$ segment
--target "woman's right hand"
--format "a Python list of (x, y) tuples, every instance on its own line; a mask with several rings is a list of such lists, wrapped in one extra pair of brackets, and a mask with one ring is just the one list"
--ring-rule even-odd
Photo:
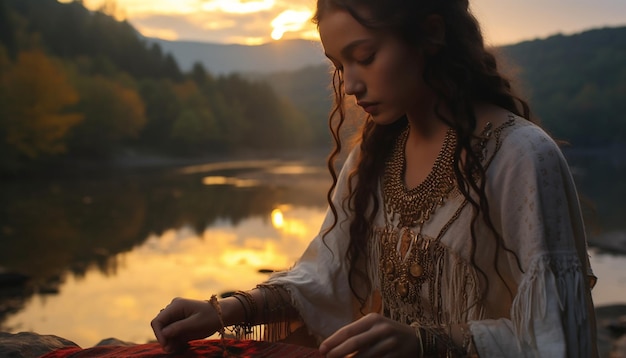
[(151, 326), (158, 341), (166, 352), (171, 353), (186, 348), (189, 341), (204, 338), (216, 332), (221, 327), (218, 315), (214, 307), (207, 301), (195, 300), (180, 298), (174, 298), (151, 322)]

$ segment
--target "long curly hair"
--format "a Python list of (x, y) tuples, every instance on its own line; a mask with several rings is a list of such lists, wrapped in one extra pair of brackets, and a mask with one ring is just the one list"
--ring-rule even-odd
[[(502, 251), (512, 252), (505, 245), (489, 217), (489, 205), (485, 192), (485, 169), (471, 146), (477, 121), (473, 105), (477, 102), (486, 102), (503, 108), (528, 120), (532, 120), (528, 104), (513, 92), (511, 82), (499, 72), (495, 56), (486, 49), (479, 24), (469, 9), (469, 0), (318, 0), (314, 22), (318, 24), (328, 11), (342, 10), (349, 12), (360, 24), (369, 29), (389, 31), (409, 45), (419, 49), (432, 42), (421, 27), (429, 16), (438, 15), (444, 22), (445, 40), (434, 54), (426, 54), (423, 79), (436, 95), (435, 112), (438, 118), (456, 131), (457, 143), (454, 154), (454, 170), (459, 190), (474, 210), (470, 227), (471, 239), (471, 252), (470, 263), (486, 280), (483, 297), (489, 286), (486, 273), (476, 265), (476, 223), (481, 219), (495, 233), (496, 247), (493, 263), (498, 276), (506, 283), (498, 270), (498, 258)], [(375, 194), (388, 156), (398, 135), (406, 125), (406, 118), (401, 118), (390, 125), (378, 125), (368, 118), (362, 126), (360, 134), (360, 154), (356, 168), (349, 176), (349, 195), (345, 199), (352, 211), (349, 233), (350, 237), (346, 258), (350, 264), (349, 275), (350, 287), (363, 306), (367, 298), (359, 294), (358, 285), (365, 283), (367, 292), (371, 291), (372, 284), (367, 276), (366, 248), (372, 235), (371, 225), (381, 205)], [(347, 117), (344, 100), (342, 71), (335, 69), (332, 78), (334, 101), (330, 116), (329, 123), (335, 146), (328, 158), (328, 168), (334, 181), (328, 193), (328, 202), (337, 222), (337, 209), (331, 199), (337, 184), (336, 162), (344, 147), (341, 132)], [(446, 108), (448, 116), (442, 114), (441, 108)], [(462, 152), (466, 159), (461, 161)], [(513, 291), (507, 286), (512, 296)]]

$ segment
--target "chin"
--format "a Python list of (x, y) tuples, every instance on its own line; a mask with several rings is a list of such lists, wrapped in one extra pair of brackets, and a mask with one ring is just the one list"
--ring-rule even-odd
[(400, 119), (404, 117), (404, 114), (398, 115), (396, 114), (392, 115), (388, 114), (384, 114), (380, 113), (382, 114), (374, 114), (369, 116), (372, 120), (372, 121), (379, 125), (389, 125), (394, 123)]

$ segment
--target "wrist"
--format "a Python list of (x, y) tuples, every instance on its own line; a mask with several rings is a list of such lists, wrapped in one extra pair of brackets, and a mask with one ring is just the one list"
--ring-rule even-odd
[(246, 316), (244, 308), (238, 299), (232, 296), (220, 300), (219, 302), (222, 310), (222, 316), (225, 326), (233, 326), (241, 323), (245, 321)]

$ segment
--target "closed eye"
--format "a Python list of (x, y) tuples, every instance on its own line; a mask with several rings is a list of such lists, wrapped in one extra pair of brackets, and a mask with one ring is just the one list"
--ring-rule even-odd
[(360, 65), (366, 66), (370, 64), (374, 61), (376, 53), (372, 53), (371, 55), (366, 58), (361, 60), (357, 60), (356, 62)]

